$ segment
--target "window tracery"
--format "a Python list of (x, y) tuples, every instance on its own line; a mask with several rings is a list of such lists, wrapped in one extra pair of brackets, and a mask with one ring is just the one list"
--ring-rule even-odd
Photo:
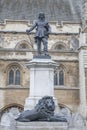
[(64, 86), (65, 85), (64, 80), (64, 70), (60, 69), (58, 71), (57, 69), (54, 73), (54, 85)]
[(18, 66), (14, 65), (13, 67), (12, 65), (8, 71), (9, 76), (7, 77), (9, 77), (8, 84), (11, 85), (20, 85), (20, 79), (21, 75), (20, 72), (20, 68)]

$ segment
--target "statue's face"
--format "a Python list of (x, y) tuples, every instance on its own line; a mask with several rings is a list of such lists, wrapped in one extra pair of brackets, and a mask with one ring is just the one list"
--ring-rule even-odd
[(39, 16), (40, 19), (44, 19), (45, 16), (44, 13), (40, 13)]
[(46, 105), (46, 106), (50, 111), (54, 111), (55, 107), (54, 103), (52, 99), (46, 99), (46, 103), (45, 101)]

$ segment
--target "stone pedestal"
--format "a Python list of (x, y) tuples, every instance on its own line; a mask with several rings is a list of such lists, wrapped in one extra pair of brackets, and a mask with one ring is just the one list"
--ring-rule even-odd
[(30, 70), (30, 92), (29, 96), (26, 100), (25, 102), (25, 106), (24, 108), (25, 110), (29, 109), (29, 110), (34, 108), (34, 107), (38, 101), (40, 99), (44, 96), (51, 96), (55, 99), (54, 100), (57, 108), (57, 101), (54, 96), (54, 67), (58, 67), (58, 66), (55, 62), (50, 59), (52, 58), (36, 58), (32, 59), (29, 63), (26, 64), (27, 66)]
[(57, 122), (23, 122), (25, 123), (21, 122), (17, 122), (17, 130), (68, 130), (68, 126), (67, 123)]

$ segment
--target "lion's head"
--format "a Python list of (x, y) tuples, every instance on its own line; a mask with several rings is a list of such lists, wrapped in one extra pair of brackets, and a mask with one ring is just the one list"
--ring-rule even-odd
[(43, 111), (47, 113), (51, 113), (49, 114), (54, 113), (55, 108), (55, 104), (53, 100), (53, 97), (49, 96), (45, 96), (41, 99), (40, 99), (38, 103), (35, 107), (36, 110), (39, 111)]

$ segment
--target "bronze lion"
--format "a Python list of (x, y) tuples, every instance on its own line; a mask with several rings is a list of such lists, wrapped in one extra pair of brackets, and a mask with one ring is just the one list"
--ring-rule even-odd
[(38, 103), (33, 110), (27, 110), (22, 112), (16, 120), (22, 122), (37, 121), (58, 121), (67, 122), (66, 118), (65, 117), (57, 116), (59, 115), (54, 115), (55, 108), (55, 104), (53, 100), (53, 97), (49, 96), (47, 96), (43, 97), (42, 99), (40, 99)]

